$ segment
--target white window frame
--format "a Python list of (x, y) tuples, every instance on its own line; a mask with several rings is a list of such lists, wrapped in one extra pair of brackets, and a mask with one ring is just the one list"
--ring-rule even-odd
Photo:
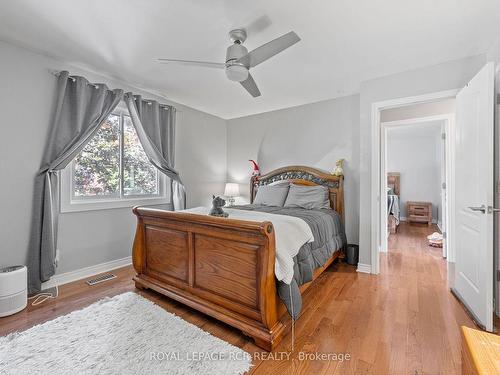
[[(167, 189), (167, 177), (158, 170), (158, 194), (145, 196), (133, 195), (127, 196), (123, 195), (123, 181), (120, 177), (120, 188), (118, 197), (86, 197), (75, 199), (73, 195), (73, 182), (74, 160), (61, 172), (60, 185), (60, 213), (97, 210), (121, 208), (129, 208), (138, 205), (156, 205), (169, 203), (169, 189)], [(111, 114), (121, 116), (120, 123), (120, 170), (124, 169), (123, 168), (122, 160), (123, 156), (123, 117), (129, 115), (127, 108), (120, 106)]]

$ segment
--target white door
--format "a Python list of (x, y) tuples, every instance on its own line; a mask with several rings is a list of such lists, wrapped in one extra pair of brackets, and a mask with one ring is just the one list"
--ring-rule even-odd
[(492, 207), (493, 203), (494, 165), (494, 63), (488, 63), (457, 95), (455, 146), (455, 233), (456, 254), (455, 277), (453, 291), (474, 316), (477, 323), (489, 331), (493, 330), (493, 220)]

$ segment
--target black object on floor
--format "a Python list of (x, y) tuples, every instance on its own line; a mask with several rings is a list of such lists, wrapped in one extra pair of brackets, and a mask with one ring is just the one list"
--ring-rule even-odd
[(349, 265), (357, 265), (359, 260), (359, 246), (354, 244), (348, 244), (346, 250), (346, 260)]

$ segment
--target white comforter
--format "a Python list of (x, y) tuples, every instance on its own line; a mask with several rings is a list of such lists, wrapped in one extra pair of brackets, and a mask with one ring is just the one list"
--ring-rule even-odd
[[(289, 285), (293, 279), (294, 269), (293, 257), (296, 256), (301, 247), (306, 243), (315, 241), (312, 232), (308, 224), (302, 219), (290, 216), (252, 211), (224, 208), (225, 211), (229, 214), (229, 218), (257, 222), (269, 221), (273, 224), (275, 233), (276, 260), (275, 263), (275, 274), (277, 279)], [(183, 212), (203, 215), (207, 215), (211, 208), (207, 207), (198, 207), (176, 212)]]

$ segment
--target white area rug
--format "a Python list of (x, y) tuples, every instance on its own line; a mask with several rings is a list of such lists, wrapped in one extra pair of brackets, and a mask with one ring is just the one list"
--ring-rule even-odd
[(55, 319), (22, 332), (0, 337), (0, 374), (121, 374), (242, 374), (250, 369), (251, 359), (248, 353), (217, 338), (174, 315), (137, 294), (130, 292), (96, 302), (86, 308)]

